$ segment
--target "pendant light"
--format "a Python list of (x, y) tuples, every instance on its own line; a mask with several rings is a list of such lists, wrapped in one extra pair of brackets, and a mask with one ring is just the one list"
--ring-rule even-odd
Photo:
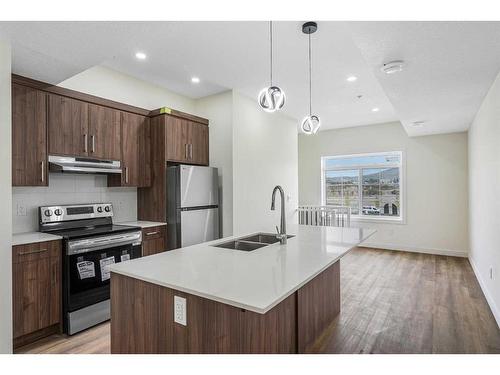
[(307, 22), (303, 24), (302, 29), (303, 33), (308, 35), (309, 40), (308, 41), (309, 47), (308, 51), (309, 65), (309, 115), (305, 117), (302, 121), (301, 128), (304, 133), (309, 135), (312, 134), (316, 134), (319, 129), (321, 125), (319, 116), (312, 114), (312, 74), (311, 51), (311, 34), (317, 31), (317, 22)]
[(258, 102), (262, 109), (267, 112), (274, 112), (280, 109), (284, 106), (285, 102), (285, 94), (283, 90), (277, 86), (273, 86), (273, 30), (272, 21), (269, 22), (270, 46), (270, 86), (265, 88), (261, 90), (258, 96)]

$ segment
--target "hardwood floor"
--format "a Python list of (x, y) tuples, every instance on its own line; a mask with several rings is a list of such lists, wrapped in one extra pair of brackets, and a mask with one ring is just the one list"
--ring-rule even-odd
[(59, 334), (50, 336), (34, 343), (17, 349), (14, 353), (25, 354), (110, 354), (110, 325), (108, 321), (99, 325), (73, 336), (68, 336)]
[(330, 326), (328, 331), (317, 341), (313, 351), (324, 353), (500, 353), (500, 331), (498, 327), (467, 259), (463, 258), (363, 248), (352, 250), (341, 262), (341, 314)]
[[(341, 313), (312, 348), (312, 352), (321, 353), (500, 353), (500, 332), (467, 259), (432, 255), (362, 248), (356, 248), (341, 260)], [(110, 353), (109, 323), (105, 323), (72, 337), (55, 335), (28, 346), (18, 349), (18, 353)]]

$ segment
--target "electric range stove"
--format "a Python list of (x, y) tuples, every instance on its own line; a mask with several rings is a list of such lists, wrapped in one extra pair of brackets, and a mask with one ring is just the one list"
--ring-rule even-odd
[(109, 265), (116, 263), (130, 260), (141, 256), (142, 231), (140, 227), (112, 224), (113, 208), (111, 203), (100, 203), (96, 204), (47, 206), (39, 207), (39, 231), (58, 235), (63, 237), (63, 291), (63, 300), (62, 309), (65, 333), (71, 335), (93, 326), (110, 318), (110, 276)]

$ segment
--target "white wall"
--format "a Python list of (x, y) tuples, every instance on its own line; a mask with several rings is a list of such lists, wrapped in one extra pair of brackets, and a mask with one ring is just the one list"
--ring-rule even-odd
[(209, 119), (209, 136), (210, 140), (209, 155), (209, 162), (211, 166), (218, 168), (219, 178), (219, 195), (221, 199), (220, 205), (222, 234), (224, 237), (231, 236), (233, 232), (233, 161), (232, 157), (233, 143), (233, 127), (232, 116), (233, 110), (232, 103), (233, 95), (231, 90), (226, 92), (202, 98), (196, 101), (195, 110), (196, 114), (205, 118)]
[(59, 86), (135, 106), (146, 109), (152, 110), (166, 106), (178, 110), (193, 113), (195, 104), (194, 100), (172, 92), (168, 90), (114, 70), (101, 66), (95, 66), (60, 83)]
[(47, 205), (64, 204), (82, 204), (87, 203), (112, 202), (114, 210), (114, 222), (137, 220), (137, 196), (135, 188), (107, 188), (107, 177), (102, 175), (86, 175), (49, 173), (49, 187), (13, 187), (12, 207), (13, 213), (12, 219), (13, 225), (13, 233), (38, 231), (38, 207)]
[[(469, 258), (487, 299), (499, 325), (500, 323), (500, 195), (500, 74), (496, 79), (480, 108), (469, 131), (469, 193), (470, 251)], [(490, 275), (490, 268), (492, 272), (492, 279)]]
[(0, 198), (0, 213), (0, 250), (1, 254), (0, 271), (0, 353), (12, 353), (12, 290), (11, 281), (12, 263), (11, 256), (12, 252), (11, 245), (12, 222), (11, 209), (11, 186), (12, 182), (11, 175), (11, 164), (12, 160), (11, 151), (11, 50), (9, 45), (0, 40)]
[(296, 210), (298, 202), (298, 168), (297, 125), (295, 121), (279, 113), (266, 113), (259, 107), (255, 99), (248, 98), (233, 91), (233, 200), (234, 234), (240, 234), (261, 230), (275, 232), (274, 226), (279, 224), (280, 202), (277, 203), (275, 212), (270, 211), (272, 189), (277, 185), (281, 185), (289, 197), (286, 202), (288, 223), (296, 223)]
[(393, 224), (366, 222), (356, 222), (354, 225), (377, 229), (377, 233), (364, 245), (391, 249), (466, 256), (468, 252), (468, 210), (467, 133), (459, 133), (409, 138), (399, 122), (319, 132), (316, 136), (299, 135), (299, 200), (301, 204), (321, 204), (320, 157), (324, 156), (389, 151), (404, 151), (406, 195), (404, 200), (406, 216), (406, 224)]

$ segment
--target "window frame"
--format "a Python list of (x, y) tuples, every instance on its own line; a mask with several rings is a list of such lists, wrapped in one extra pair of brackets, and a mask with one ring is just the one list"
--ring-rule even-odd
[[(406, 160), (404, 151), (399, 150), (395, 151), (387, 151), (355, 154), (323, 156), (321, 158), (320, 172), (321, 176), (321, 205), (326, 205), (326, 180), (325, 176), (327, 171), (358, 170), (359, 187), (358, 190), (358, 198), (360, 214), (357, 215), (351, 214), (351, 220), (355, 221), (380, 222), (387, 222), (397, 224), (406, 224), (406, 185), (405, 180), (406, 174), (406, 170), (405, 166)], [(363, 188), (362, 179), (362, 169), (385, 168), (388, 167), (399, 167), (400, 213), (399, 217), (362, 215), (362, 192)], [(327, 160), (336, 159), (342, 159), (358, 157), (383, 156), (392, 156), (397, 154), (400, 158), (400, 163), (382, 164), (363, 164), (329, 168), (325, 167)]]

